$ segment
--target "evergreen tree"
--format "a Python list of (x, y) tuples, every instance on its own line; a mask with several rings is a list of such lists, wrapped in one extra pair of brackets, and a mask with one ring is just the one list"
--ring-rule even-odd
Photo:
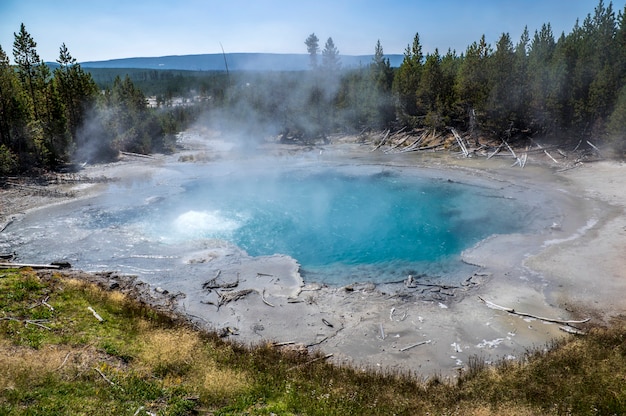
[(340, 69), (341, 65), (339, 55), (339, 51), (335, 45), (332, 37), (329, 37), (326, 42), (324, 48), (322, 52), (323, 65), (323, 69), (328, 72), (332, 73), (336, 73)]
[(457, 119), (465, 115), (461, 110), (460, 115), (458, 109), (462, 107), (457, 105), (458, 101), (458, 97), (456, 93), (455, 85), (462, 59), (457, 56), (455, 52), (449, 49), (447, 53), (442, 57), (440, 66), (442, 75), (441, 92), (439, 99), (441, 108), (440, 111), (444, 118), (444, 122), (447, 124), (458, 124)]
[(469, 130), (474, 134), (477, 124), (477, 113), (483, 112), (486, 108), (488, 98), (490, 94), (491, 82), (488, 69), (488, 59), (492, 52), (490, 45), (486, 43), (484, 34), (478, 43), (474, 42), (468, 47), (460, 65), (458, 74), (455, 86), (456, 88), (460, 104), (464, 109), (467, 116)]
[(377, 128), (384, 128), (394, 120), (395, 116), (395, 112), (391, 93), (394, 75), (390, 63), (389, 59), (384, 57), (383, 49), (379, 39), (375, 46), (375, 53), (370, 68), (370, 77), (369, 81), (370, 87), (370, 94), (367, 100), (368, 105), (367, 116), (370, 125)]
[(22, 112), (23, 107), (20, 102), (19, 85), (14, 71), (9, 62), (9, 58), (0, 45), (0, 144), (7, 146), (9, 149), (14, 147), (18, 138), (16, 130), (25, 123), (24, 116)]
[(516, 102), (515, 113), (515, 120), (517, 124), (517, 128), (523, 129), (527, 128), (530, 122), (530, 107), (529, 103), (531, 98), (530, 91), (528, 68), (528, 52), (530, 44), (530, 37), (527, 25), (515, 47), (515, 59), (513, 73), (514, 82), (511, 87), (513, 98)]
[(419, 124), (418, 117), (425, 115), (419, 112), (417, 103), (416, 94), (420, 81), (423, 63), (423, 58), (422, 47), (420, 42), (419, 33), (415, 33), (412, 45), (408, 45), (405, 50), (403, 60), (394, 78), (393, 88), (397, 96), (397, 111), (399, 119), (408, 124), (414, 126)]
[(305, 41), (305, 45), (307, 46), (307, 51), (310, 57), (310, 64), (312, 69), (316, 69), (318, 65), (317, 59), (319, 51), (319, 40), (315, 33), (310, 34)]
[(596, 53), (590, 55), (591, 75), (592, 79), (589, 86), (588, 102), (585, 111), (585, 115), (593, 125), (593, 134), (604, 135), (606, 121), (616, 101), (620, 86), (620, 71), (617, 64), (619, 51), (616, 38), (617, 30), (617, 21), (611, 3), (605, 8), (603, 1), (600, 1), (594, 12), (589, 29), (590, 45)]
[(80, 140), (77, 136), (78, 130), (84, 122), (87, 114), (92, 108), (97, 97), (98, 90), (96, 85), (91, 76), (83, 71), (81, 67), (71, 55), (65, 44), (62, 44), (57, 62), (59, 66), (54, 72), (54, 77), (64, 104), (65, 110), (65, 117), (68, 122), (68, 128), (71, 135), (75, 140)]
[(540, 31), (536, 31), (531, 42), (528, 57), (529, 90), (531, 99), (530, 103), (533, 120), (531, 125), (534, 127), (535, 131), (554, 131), (555, 127), (554, 122), (554, 103), (552, 100), (555, 89), (560, 83), (555, 79), (552, 69), (552, 60), (556, 45), (550, 24), (544, 24)]
[(491, 88), (487, 104), (487, 110), (489, 119), (489, 123), (496, 132), (501, 132), (507, 129), (518, 121), (518, 113), (520, 106), (519, 98), (517, 95), (518, 91), (515, 87), (519, 81), (516, 71), (516, 54), (514, 50), (512, 42), (508, 33), (503, 33), (496, 46), (496, 50), (491, 56), (489, 60), (489, 73)]
[(614, 146), (617, 151), (622, 153), (622, 157), (626, 155), (626, 85), (624, 85), (619, 92), (615, 105), (611, 114), (609, 117), (608, 122), (607, 130), (609, 142)]
[(17, 166), (17, 156), (13, 151), (19, 138), (16, 133), (19, 131), (18, 126), (22, 126), (24, 122), (19, 102), (18, 86), (15, 72), (9, 63), (9, 58), (0, 45), (0, 175), (6, 174), (14, 170)]
[(445, 126), (442, 102), (443, 74), (441, 68), (441, 57), (437, 49), (433, 53), (427, 55), (421, 72), (420, 81), (416, 93), (416, 105), (420, 114), (425, 114), (424, 124), (430, 127), (437, 128), (443, 128)]
[(19, 79), (23, 88), (27, 93), (30, 98), (29, 109), (33, 112), (35, 119), (39, 119), (39, 110), (41, 103), (39, 97), (42, 87), (46, 80), (38, 79), (39, 71), (40, 66), (44, 65), (41, 61), (36, 51), (36, 43), (32, 37), (26, 30), (22, 22), (19, 33), (14, 33), (13, 55), (17, 67)]

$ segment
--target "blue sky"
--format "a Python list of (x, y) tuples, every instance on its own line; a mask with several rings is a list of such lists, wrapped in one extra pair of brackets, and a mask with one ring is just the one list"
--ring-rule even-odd
[[(65, 43), (73, 56), (79, 61), (103, 60), (117, 58), (212, 53), (221, 53), (220, 43), (226, 52), (306, 53), (305, 38), (313, 32), (319, 37), (321, 48), (328, 37), (332, 37), (341, 54), (372, 54), (377, 40), (381, 41), (385, 54), (402, 53), (418, 31), (425, 53), (438, 48), (442, 53), (451, 48), (463, 53), (467, 46), (484, 35), (493, 46), (503, 32), (509, 33), (515, 44), (526, 25), (532, 34), (544, 23), (551, 23), (556, 38), (564, 31), (569, 34), (578, 17), (582, 21), (598, 4), (598, 0), (321, 0), (314, 1), (282, 0), (249, 1), (237, 0), (103, 0), (0, 0), (0, 45), (10, 57), (15, 33), (22, 22), (37, 43), (37, 50), (42, 60), (51, 61), (57, 60), (60, 44)], [(626, 0), (614, 0), (613, 7), (616, 12), (623, 11)]]

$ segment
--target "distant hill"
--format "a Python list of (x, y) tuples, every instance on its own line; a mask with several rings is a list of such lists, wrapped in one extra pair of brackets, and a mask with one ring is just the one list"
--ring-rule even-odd
[[(281, 54), (259, 53), (229, 53), (224, 55), (220, 54), (178, 55), (172, 56), (127, 58), (102, 61), (89, 61), (80, 63), (83, 68), (124, 68), (203, 71), (222, 71), (226, 70), (225, 58), (229, 71), (297, 71), (310, 69), (308, 54)], [(372, 61), (374, 55), (340, 55), (341, 68), (356, 68), (369, 65)], [(402, 63), (403, 55), (386, 55), (392, 67), (397, 67)]]

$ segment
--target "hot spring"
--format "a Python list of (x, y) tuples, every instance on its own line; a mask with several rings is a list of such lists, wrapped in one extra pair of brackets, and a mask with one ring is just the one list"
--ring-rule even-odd
[(410, 274), (451, 281), (467, 277), (473, 267), (461, 262), (461, 253), (491, 235), (543, 229), (554, 221), (553, 215), (526, 203), (528, 191), (514, 186), (477, 180), (465, 181), (457, 171), (452, 178), (443, 171), (362, 164), (285, 163), (284, 158), (255, 167), (219, 162), (202, 164), (170, 163), (156, 173), (129, 181), (114, 182), (102, 193), (94, 197), (36, 211), (16, 221), (0, 235), (1, 249), (15, 251), (24, 262), (68, 261), (83, 270), (113, 270), (161, 279), (174, 278), (180, 273), (201, 274), (201, 265), (183, 265), (181, 261), (185, 254), (219, 242), (235, 245), (253, 257), (283, 253), (298, 260), (304, 280), (339, 286), (357, 281), (391, 282), (403, 280)]

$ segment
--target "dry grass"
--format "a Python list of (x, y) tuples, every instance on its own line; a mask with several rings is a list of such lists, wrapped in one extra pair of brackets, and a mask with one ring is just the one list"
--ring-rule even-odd
[[(338, 368), (299, 351), (278, 349), (268, 345), (251, 348), (223, 342), (214, 334), (203, 333), (160, 314), (118, 292), (105, 291), (78, 279), (66, 279), (59, 275), (42, 277), (31, 271), (15, 272), (0, 275), (0, 312), (17, 320), (0, 320), (0, 415), (50, 414), (134, 414), (138, 409), (164, 415), (209, 414), (343, 415), (348, 414), (387, 415), (391, 414), (498, 415), (625, 414), (626, 405), (626, 320), (616, 322), (611, 328), (594, 330), (588, 336), (552, 344), (546, 349), (528, 352), (525, 362), (503, 362), (496, 366), (487, 366), (478, 358), (472, 359), (468, 369), (455, 383), (435, 376), (423, 381), (404, 374), (366, 373), (349, 368)], [(106, 318), (99, 324), (85, 308), (90, 304)], [(20, 320), (43, 319), (49, 329), (27, 324)], [(54, 312), (41, 305), (41, 300), (49, 296)]]

